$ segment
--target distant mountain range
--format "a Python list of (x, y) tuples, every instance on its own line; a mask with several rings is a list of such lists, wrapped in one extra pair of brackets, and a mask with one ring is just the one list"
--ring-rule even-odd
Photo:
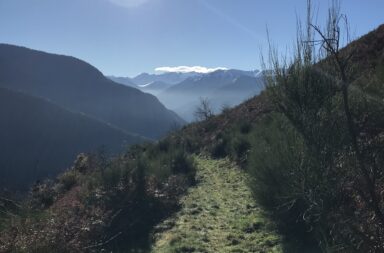
[(133, 78), (123, 78), (109, 77), (114, 80), (152, 94), (158, 97), (161, 102), (168, 108), (176, 112), (187, 121), (194, 121), (194, 112), (199, 103), (201, 97), (209, 100), (212, 108), (215, 113), (219, 112), (223, 106), (230, 107), (237, 105), (245, 100), (258, 94), (263, 88), (263, 76), (260, 71), (246, 71), (232, 69), (228, 70), (219, 70), (209, 73), (167, 73), (154, 75), (145, 73)]
[(137, 76), (132, 78), (126, 77), (116, 77), (110, 76), (111, 79), (126, 85), (133, 84), (137, 86), (142, 85), (146, 85), (153, 82), (163, 82), (172, 85), (179, 83), (183, 81), (188, 78), (193, 77), (199, 76), (203, 75), (201, 73), (193, 72), (186, 73), (170, 72), (166, 72), (168, 73), (156, 74), (152, 74), (144, 73), (140, 74)]
[(183, 124), (183, 120), (173, 112), (165, 108), (156, 97), (136, 89), (116, 83), (104, 77), (102, 73), (87, 63), (73, 57), (51, 54), (12, 45), (0, 44), (0, 174), (0, 186), (13, 185), (22, 187), (38, 178), (44, 178), (49, 175), (53, 175), (69, 166), (79, 152), (90, 152), (103, 145), (111, 152), (118, 152), (123, 150), (124, 146), (146, 140), (159, 138), (171, 130)]
[(154, 95), (158, 95), (162, 91), (187, 79), (193, 77), (198, 77), (204, 75), (196, 72), (182, 73), (178, 73), (168, 72), (170, 73), (154, 74), (142, 73), (137, 76), (132, 78), (127, 77), (123, 77), (107, 76), (112, 80), (119, 83), (132, 87), (142, 90), (144, 92), (149, 93)]

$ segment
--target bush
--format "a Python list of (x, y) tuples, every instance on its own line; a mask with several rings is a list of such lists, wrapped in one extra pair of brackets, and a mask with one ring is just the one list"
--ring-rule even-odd
[(43, 182), (38, 182), (32, 187), (31, 194), (30, 203), (32, 207), (39, 209), (45, 209), (49, 207), (53, 204), (55, 199), (56, 199), (57, 193), (54, 189), (54, 183), (50, 180), (46, 180)]
[(169, 150), (170, 144), (170, 140), (168, 139), (162, 139), (164, 140), (160, 140), (157, 144), (157, 147), (160, 152), (167, 152)]
[(243, 137), (239, 137), (241, 138), (236, 138), (233, 142), (233, 148), (236, 161), (237, 160), (241, 162), (245, 162), (247, 158), (248, 151), (250, 150), (251, 146), (250, 142)]
[(182, 174), (186, 175), (189, 180), (192, 184), (196, 181), (195, 180), (196, 167), (192, 158), (190, 157), (185, 153), (181, 151), (178, 151), (173, 155), (171, 165), (171, 170), (173, 174)]
[(217, 137), (217, 141), (214, 144), (211, 151), (211, 155), (215, 158), (223, 158), (230, 154), (230, 138), (227, 136), (223, 136), (221, 135)]
[(77, 178), (76, 173), (74, 170), (72, 170), (65, 172), (65, 173), (58, 177), (59, 182), (61, 185), (62, 191), (67, 191), (71, 189), (77, 182)]
[(328, 177), (333, 176), (316, 158), (311, 156), (301, 135), (282, 114), (275, 113), (267, 116), (261, 121), (252, 133), (251, 137), (252, 147), (248, 157), (247, 169), (251, 176), (251, 187), (256, 197), (261, 204), (272, 212), (279, 224), (280, 229), (291, 240), (299, 241), (308, 245), (316, 245), (315, 239), (319, 239), (326, 223), (325, 217), (332, 209), (336, 202), (335, 196), (339, 190)]
[(245, 121), (241, 123), (240, 126), (240, 130), (241, 134), (248, 134), (250, 132), (252, 128), (252, 124), (250, 122), (246, 121)]
[(210, 149), (211, 155), (216, 158), (222, 158), (228, 156), (237, 161), (242, 165), (246, 162), (248, 152), (251, 147), (251, 143), (247, 140), (252, 129), (252, 123), (244, 121), (239, 124), (236, 124), (230, 128), (225, 131), (218, 134), (215, 139), (216, 139)]
[(119, 182), (123, 179), (123, 177), (124, 169), (126, 173), (127, 171), (128, 173), (129, 169), (125, 170), (120, 164), (116, 163), (111, 163), (108, 167), (107, 166), (103, 172), (102, 178), (102, 182), (103, 186), (109, 189), (117, 186)]

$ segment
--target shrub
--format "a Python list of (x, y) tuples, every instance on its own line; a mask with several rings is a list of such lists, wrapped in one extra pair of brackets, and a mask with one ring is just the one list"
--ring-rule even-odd
[(57, 195), (57, 193), (54, 189), (54, 183), (50, 180), (46, 180), (43, 182), (38, 182), (32, 187), (31, 194), (30, 203), (32, 207), (40, 209), (44, 209), (47, 208), (53, 204), (55, 199)]
[(225, 157), (230, 154), (230, 138), (229, 140), (228, 136), (218, 136), (217, 141), (215, 142), (211, 151), (211, 155), (215, 158), (221, 158)]
[(102, 179), (102, 183), (104, 187), (108, 188), (112, 188), (117, 186), (119, 182), (123, 179), (123, 172), (125, 168), (121, 168), (123, 167), (119, 164), (117, 163), (112, 163), (108, 166), (107, 166), (103, 172)]
[(250, 142), (243, 137), (239, 137), (241, 138), (236, 138), (233, 142), (233, 148), (236, 161), (237, 160), (241, 162), (245, 162), (247, 158), (247, 154), (251, 146)]
[(71, 170), (66, 172), (59, 177), (58, 178), (60, 184), (63, 191), (67, 191), (71, 189), (77, 182), (77, 178), (76, 173), (74, 170)]
[(171, 165), (171, 170), (173, 174), (182, 174), (186, 175), (190, 182), (194, 184), (194, 179), (196, 171), (196, 168), (193, 159), (190, 157), (185, 153), (181, 151), (178, 151), (173, 155)]
[(169, 149), (170, 145), (170, 141), (167, 137), (166, 139), (161, 140), (157, 143), (157, 147), (160, 152), (167, 152)]
[(240, 130), (241, 134), (248, 134), (250, 132), (252, 128), (252, 124), (250, 122), (246, 121), (245, 121), (241, 123), (240, 126)]
[(251, 176), (250, 184), (255, 196), (262, 205), (272, 212), (279, 224), (280, 229), (292, 240), (300, 241), (304, 244), (316, 245), (315, 239), (319, 239), (327, 225), (325, 218), (332, 211), (336, 201), (335, 195), (340, 191), (329, 177), (334, 176), (309, 152), (303, 138), (283, 115), (275, 113), (265, 117), (258, 125), (252, 133), (251, 138), (252, 146), (248, 160), (247, 169)]

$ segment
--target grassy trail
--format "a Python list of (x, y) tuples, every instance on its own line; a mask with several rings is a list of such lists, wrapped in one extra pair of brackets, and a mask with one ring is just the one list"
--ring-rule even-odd
[(280, 239), (274, 231), (271, 224), (254, 201), (246, 182), (246, 174), (227, 160), (214, 160), (197, 156), (196, 160), (198, 167), (197, 176), (198, 182), (196, 187), (191, 188), (187, 194), (182, 200), (182, 208), (176, 215), (157, 226), (155, 236), (155, 243), (151, 252), (161, 253), (186, 252), (282, 252)]

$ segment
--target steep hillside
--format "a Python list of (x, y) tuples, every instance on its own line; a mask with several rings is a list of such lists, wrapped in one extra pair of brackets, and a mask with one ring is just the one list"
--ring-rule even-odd
[(128, 145), (141, 142), (146, 139), (123, 132), (102, 122), (77, 113), (73, 113), (46, 100), (32, 97), (21, 93), (0, 88), (0, 123), (1, 127), (0, 136), (0, 184), (2, 188), (25, 190), (36, 180), (54, 176), (66, 169), (80, 152), (93, 151), (103, 146), (112, 153), (120, 152)]
[(105, 77), (97, 69), (82, 61), (72, 57), (50, 54), (15, 46), (0, 44), (0, 87), (22, 92), (47, 99), (74, 112), (80, 112), (109, 123), (128, 132), (133, 132), (151, 138), (158, 138), (177, 126), (183, 124), (183, 120), (174, 113), (168, 110), (153, 96), (142, 92), (136, 89), (115, 83)]

